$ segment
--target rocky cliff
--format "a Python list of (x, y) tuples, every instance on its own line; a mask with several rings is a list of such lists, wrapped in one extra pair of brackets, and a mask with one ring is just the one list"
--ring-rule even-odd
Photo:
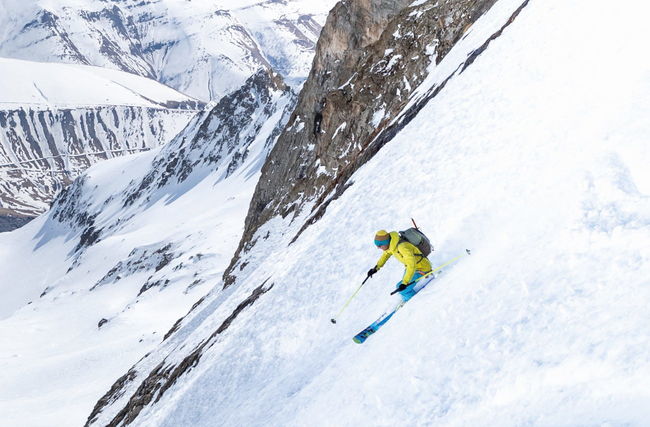
[(261, 226), (278, 215), (290, 221), (301, 216), (308, 217), (305, 226), (321, 216), (329, 201), (348, 186), (347, 178), (378, 151), (396, 129), (392, 122), (412, 98), (412, 92), (480, 16), (493, 4), (496, 0), (451, 0), (444, 3), (432, 0), (423, 2), (397, 1), (342, 1), (332, 11), (323, 29), (310, 75), (300, 95), (297, 107), (265, 165), (246, 220), (246, 229), (237, 254), (225, 276), (226, 286), (234, 282), (238, 265), (257, 240), (255, 235)]
[(16, 216), (35, 216), (45, 211), (56, 194), (68, 185), (88, 167), (100, 161), (123, 155), (147, 150), (165, 143), (180, 131), (195, 114), (196, 110), (184, 109), (149, 108), (134, 106), (103, 106), (97, 107), (46, 110), (26, 108), (11, 110), (0, 110), (0, 206), (8, 214)]

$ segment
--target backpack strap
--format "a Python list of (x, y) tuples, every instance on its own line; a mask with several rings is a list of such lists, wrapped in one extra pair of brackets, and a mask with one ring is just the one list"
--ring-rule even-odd
[(420, 251), (420, 254), (416, 254), (416, 256), (418, 256), (421, 258), (417, 261), (419, 262), (423, 260), (422, 259), (426, 258), (422, 253), (422, 252), (417, 246), (413, 244), (404, 237), (403, 236), (401, 232), (399, 232), (399, 236), (400, 236), (398, 243), (396, 246), (396, 247), (400, 245), (402, 243), (409, 243), (413, 246), (419, 251)]

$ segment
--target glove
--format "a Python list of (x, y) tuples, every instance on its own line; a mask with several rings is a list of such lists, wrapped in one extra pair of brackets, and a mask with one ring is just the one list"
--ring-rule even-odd
[(393, 295), (396, 293), (403, 291), (409, 286), (413, 284), (415, 282), (411, 282), (407, 284), (401, 283), (400, 284), (395, 290), (391, 292), (391, 295)]
[(372, 277), (375, 273), (377, 273), (378, 270), (376, 266), (372, 268), (368, 271), (367, 275), (368, 277)]

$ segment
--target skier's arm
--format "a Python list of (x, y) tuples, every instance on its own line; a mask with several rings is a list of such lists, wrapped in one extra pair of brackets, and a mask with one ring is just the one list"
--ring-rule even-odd
[(390, 257), (391, 257), (392, 253), (387, 251), (384, 251), (382, 255), (377, 262), (376, 266), (378, 270), (382, 268)]
[(418, 258), (412, 249), (406, 244), (402, 244), (398, 246), (398, 250), (401, 254), (403, 258), (406, 269), (405, 273), (402, 280), (402, 284), (408, 285), (411, 281), (414, 275), (416, 270), (416, 266)]

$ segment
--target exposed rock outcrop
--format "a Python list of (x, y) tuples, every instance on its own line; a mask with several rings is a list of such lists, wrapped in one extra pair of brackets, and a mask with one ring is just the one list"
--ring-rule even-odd
[[(183, 183), (192, 173), (201, 168), (208, 172), (221, 168), (223, 178), (228, 177), (242, 164), (249, 154), (251, 145), (259, 136), (264, 126), (273, 123), (273, 129), (267, 136), (264, 144), (266, 153), (270, 150), (278, 135), (287, 122), (289, 113), (295, 101), (295, 95), (279, 75), (265, 69), (261, 69), (252, 76), (236, 91), (222, 98), (210, 111), (206, 112), (189, 125), (187, 130), (163, 149), (154, 162), (152, 169), (140, 182), (129, 189), (125, 198), (124, 205), (129, 206), (139, 199), (144, 200), (154, 191), (171, 183)], [(272, 121), (273, 116), (277, 116), (277, 120)]]
[(321, 214), (329, 196), (362, 164), (359, 159), (369, 159), (381, 147), (373, 146), (370, 155), (363, 156), (371, 145), (405, 106), (412, 92), (428, 74), (429, 65), (440, 62), (472, 24), (493, 4), (496, 0), (451, 0), (446, 2), (428, 1), (410, 7), (411, 1), (366, 1), (342, 1), (332, 11), (323, 29), (310, 75), (302, 91), (296, 108), (263, 169), (246, 221), (246, 228), (237, 253), (224, 277), (226, 287), (235, 281), (235, 267), (241, 263), (243, 254), (253, 247), (257, 230), (270, 219), (277, 216), (296, 218), (307, 207), (315, 214)]
[(181, 109), (150, 108), (131, 106), (110, 106), (86, 108), (44, 110), (40, 109), (21, 109), (0, 111), (0, 207), (12, 215), (35, 216), (47, 210), (54, 196), (90, 166), (107, 159), (148, 150), (168, 142), (179, 132), (197, 112), (192, 108), (200, 108), (200, 104), (186, 105)]

